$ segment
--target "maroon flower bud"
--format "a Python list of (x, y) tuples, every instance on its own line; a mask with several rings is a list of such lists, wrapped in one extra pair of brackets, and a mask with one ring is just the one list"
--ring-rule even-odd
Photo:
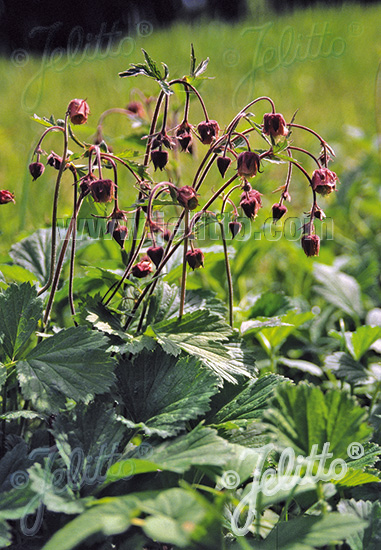
[(160, 132), (154, 136), (151, 145), (152, 149), (155, 149), (160, 148), (163, 146), (171, 150), (173, 146), (173, 142), (169, 136), (163, 131)]
[(272, 207), (272, 215), (274, 220), (278, 220), (283, 217), (283, 215), (287, 212), (287, 208), (285, 205), (281, 205), (277, 203), (275, 203)]
[(324, 212), (321, 208), (317, 207), (316, 209), (315, 207), (314, 217), (320, 220), (323, 220), (326, 216)]
[(90, 192), (91, 184), (96, 180), (95, 176), (89, 173), (80, 180), (79, 189), (80, 187), (80, 193), (82, 197), (83, 197), (87, 196)]
[(318, 235), (303, 235), (301, 239), (301, 244), (304, 251), (307, 257), (316, 256), (320, 255), (319, 254), (320, 244), (320, 239)]
[(30, 173), (32, 176), (34, 181), (40, 177), (43, 173), (45, 169), (45, 166), (40, 162), (34, 162), (30, 164), (29, 165), (29, 169)]
[(245, 192), (241, 195), (240, 204), (246, 216), (253, 221), (262, 205), (261, 198), (261, 194), (256, 190), (252, 189), (251, 191)]
[(7, 190), (0, 190), (0, 204), (5, 204), (10, 202), (14, 202), (15, 204), (14, 195), (14, 194)]
[(77, 125), (83, 124), (87, 122), (88, 117), (90, 110), (88, 105), (85, 100), (81, 99), (73, 99), (69, 104), (67, 110), (69, 114), (70, 120), (72, 124)]
[(111, 201), (114, 197), (114, 184), (112, 180), (106, 179), (97, 179), (92, 182), (90, 186), (90, 191), (93, 198), (95, 202), (105, 203)]
[(112, 234), (112, 236), (115, 240), (121, 247), (122, 248), (124, 247), (124, 243), (128, 235), (128, 230), (126, 226), (118, 224), (117, 220), (113, 219), (111, 219), (107, 224), (107, 232)]
[(172, 235), (171, 231), (169, 229), (165, 229), (163, 233), (163, 237), (166, 242), (168, 242)]
[(217, 121), (213, 120), (208, 120), (210, 121), (205, 121), (198, 124), (197, 129), (202, 143), (207, 145), (212, 143), (217, 137), (220, 129)]
[(224, 156), (222, 157), (218, 157), (217, 160), (217, 166), (219, 170), (222, 177), (224, 177), (225, 174), (227, 170), (231, 163), (231, 159), (228, 157)]
[(191, 126), (185, 121), (177, 128), (176, 133), (176, 137), (181, 147), (181, 151), (185, 151), (183, 152), (189, 151), (189, 149), (192, 143)]
[(151, 273), (152, 273), (152, 264), (150, 260), (141, 260), (141, 261), (134, 265), (131, 270), (132, 275), (137, 278), (143, 278), (147, 276)]
[(151, 152), (151, 159), (154, 165), (155, 171), (158, 167), (161, 171), (165, 167), (168, 161), (168, 152), (166, 151), (162, 151), (156, 150)]
[(234, 239), (236, 235), (240, 232), (242, 228), (242, 224), (240, 222), (236, 221), (233, 221), (229, 222), (229, 229), (231, 232), (233, 240)]
[(204, 257), (204, 255), (201, 249), (195, 249), (193, 250), (189, 250), (186, 254), (186, 260), (191, 268), (193, 270), (197, 268), (203, 267)]
[(252, 177), (256, 175), (259, 169), (260, 165), (260, 158), (258, 154), (250, 151), (246, 151), (239, 154), (237, 160), (237, 170), (239, 176), (248, 177)]
[(198, 205), (198, 201), (197, 194), (193, 187), (189, 186), (184, 186), (176, 190), (178, 203), (185, 208), (187, 208), (190, 210), (194, 210)]
[(141, 102), (132, 101), (131, 103), (130, 101), (126, 107), (127, 112), (130, 116), (135, 117), (144, 118), (145, 116), (145, 111), (143, 106)]
[(318, 193), (324, 196), (329, 194), (336, 189), (337, 175), (333, 172), (326, 168), (321, 168), (313, 172), (312, 179), (312, 189)]
[(147, 253), (148, 256), (152, 261), (157, 268), (163, 257), (164, 251), (163, 247), (159, 246), (155, 246), (157, 247), (152, 247), (148, 248)]
[(47, 165), (49, 165), (58, 170), (60, 169), (62, 162), (62, 158), (52, 151), (50, 155), (47, 158)]
[(264, 115), (263, 124), (263, 133), (266, 135), (271, 135), (272, 137), (283, 136), (288, 136), (288, 131), (287, 126), (284, 118), (282, 114), (274, 113), (268, 113)]

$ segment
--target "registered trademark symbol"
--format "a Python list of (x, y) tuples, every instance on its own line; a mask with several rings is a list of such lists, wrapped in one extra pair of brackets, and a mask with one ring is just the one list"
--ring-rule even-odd
[(348, 27), (350, 33), (355, 37), (356, 37), (360, 36), (363, 32), (363, 26), (358, 22), (352, 22)]
[(358, 459), (363, 457), (365, 453), (364, 448), (361, 444), (357, 442), (353, 442), (348, 446), (347, 450), (347, 454), (350, 459)]

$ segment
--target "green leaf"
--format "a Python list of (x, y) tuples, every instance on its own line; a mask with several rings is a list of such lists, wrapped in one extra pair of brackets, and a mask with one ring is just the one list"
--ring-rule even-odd
[(338, 378), (344, 378), (350, 383), (357, 383), (366, 379), (367, 379), (368, 375), (362, 364), (355, 360), (348, 354), (344, 352), (336, 352), (331, 355), (326, 356), (324, 362), (325, 369), (333, 370)]
[(352, 550), (379, 550), (381, 540), (380, 536), (381, 530), (381, 504), (378, 502), (373, 503), (369, 501), (357, 501), (353, 499), (347, 500), (342, 499), (337, 506), (338, 511), (343, 514), (349, 515), (353, 515), (354, 518), (359, 518), (368, 522), (369, 523), (368, 527), (347, 538), (346, 542)]
[(363, 355), (367, 352), (374, 342), (380, 338), (381, 338), (381, 327), (375, 327), (367, 325), (363, 325), (358, 328), (355, 332), (351, 333), (352, 350), (349, 350), (353, 356), (356, 361), (359, 361)]
[(104, 401), (101, 396), (88, 405), (80, 404), (70, 411), (58, 414), (54, 422), (52, 432), (59, 452), (68, 470), (73, 471), (73, 463), (76, 463), (75, 473), (72, 477), (72, 488), (75, 489), (77, 483), (79, 488), (87, 483), (93, 486), (102, 481), (105, 473), (102, 469), (106, 463), (111, 461), (113, 456), (118, 451), (120, 443), (124, 440), (126, 430), (121, 422), (117, 419), (116, 414), (109, 401)]
[[(147, 324), (156, 323), (178, 316), (180, 303), (180, 288), (176, 285), (171, 285), (161, 280), (157, 285), (155, 292), (150, 301), (149, 308), (147, 314)], [(224, 302), (216, 297), (215, 293), (204, 289), (198, 289), (196, 290), (187, 290), (185, 298), (184, 313), (192, 313), (199, 310), (209, 310), (225, 319), (227, 310)]]
[(288, 298), (282, 294), (278, 293), (266, 292), (259, 297), (255, 302), (253, 306), (250, 311), (249, 318), (255, 318), (260, 316), (267, 317), (271, 317), (283, 314), (292, 307)]
[[(30, 284), (34, 284), (38, 282), (38, 278), (33, 274), (20, 266), (12, 264), (13, 265), (5, 264), (1, 264), (0, 267), (2, 276), (3, 276), (5, 281), (9, 283), (20, 283), (29, 282)], [(6, 288), (7, 284), (3, 287)]]
[(45, 117), (40, 118), (37, 114), (33, 114), (30, 118), (40, 124), (45, 127), (50, 127), (55, 125), (54, 118), (53, 120), (51, 116), (49, 120)]
[(147, 64), (152, 74), (156, 79), (161, 80), (162, 76), (160, 71), (156, 63), (143, 48), (142, 51)]
[[(347, 449), (351, 443), (358, 442), (364, 442), (370, 435), (372, 430), (366, 423), (367, 415), (366, 410), (359, 406), (354, 398), (344, 391), (333, 389), (324, 394), (319, 387), (302, 383), (296, 386), (286, 385), (278, 386), (274, 391), (275, 396), (271, 407), (265, 414), (265, 418), (271, 423), (272, 429), (277, 435), (279, 443), (285, 447), (292, 446), (300, 455), (309, 456), (313, 445), (317, 445), (318, 452), (322, 452), (325, 443), (329, 443), (329, 453), (333, 454), (333, 458), (348, 459)], [(327, 465), (332, 460), (327, 458)]]
[(125, 532), (131, 525), (131, 519), (140, 514), (139, 505), (140, 501), (145, 497), (139, 493), (139, 499), (134, 495), (114, 498), (108, 497), (96, 501), (96, 505), (87, 510), (54, 534), (52, 538), (43, 546), (42, 550), (70, 550), (76, 547), (89, 537), (97, 533), (102, 533), (106, 536), (114, 535)]
[[(310, 312), (299, 313), (295, 311), (290, 311), (283, 315), (279, 319), (275, 318), (261, 321), (265, 323), (269, 321), (270, 325), (264, 326), (258, 331), (258, 327), (251, 325), (249, 326), (250, 330), (255, 328), (259, 333), (258, 339), (262, 342), (262, 339), (265, 339), (266, 347), (269, 345), (273, 350), (279, 349), (286, 339), (302, 325), (313, 318), (314, 314)], [(245, 325), (245, 329), (249, 323), (256, 323), (256, 321), (248, 321)]]
[[(341, 487), (347, 487), (345, 488), (354, 487), (370, 483), (381, 483), (380, 477), (373, 474), (368, 471), (364, 471), (360, 469), (355, 469), (349, 467), (346, 473), (343, 477), (338, 480), (334, 480), (335, 484)], [(379, 474), (379, 470), (376, 470), (375, 473)]]
[[(112, 482), (122, 479), (133, 474), (145, 473), (160, 470), (165, 470), (179, 473), (183, 473), (193, 466), (206, 467), (204, 466), (222, 467), (229, 459), (232, 447), (227, 441), (219, 437), (215, 430), (199, 425), (188, 434), (178, 436), (174, 440), (166, 441), (152, 449), (152, 453), (147, 461), (137, 458), (129, 458), (116, 463), (109, 468), (107, 475), (107, 481)], [(137, 453), (139, 453), (139, 447)]]
[(328, 301), (349, 315), (355, 318), (361, 317), (363, 310), (360, 287), (356, 280), (352, 277), (340, 271), (334, 267), (316, 263), (314, 266), (314, 276), (319, 285), (314, 287), (316, 291), (324, 297)]
[(218, 381), (214, 374), (202, 367), (199, 360), (194, 357), (184, 357), (177, 359), (157, 347), (152, 351), (146, 351), (134, 356), (132, 360), (121, 360), (117, 373), (118, 383), (118, 391), (127, 413), (126, 425), (130, 427), (141, 428), (148, 436), (155, 433), (162, 437), (167, 437), (175, 435), (184, 429), (187, 421), (195, 418), (209, 410), (210, 397), (217, 392)]
[(205, 519), (208, 509), (205, 505), (202, 499), (191, 492), (180, 488), (171, 488), (160, 493), (155, 499), (148, 500), (142, 504), (142, 511), (150, 515), (144, 520), (143, 528), (144, 532), (151, 538), (173, 544), (181, 548), (187, 547)]
[(4, 521), (0, 521), (0, 544), (1, 548), (4, 548), (10, 546), (12, 542), (12, 536), (10, 526)]
[(53, 469), (47, 458), (43, 466), (37, 463), (28, 469), (30, 484), (31, 489), (34, 491), (34, 500), (38, 504), (43, 503), (51, 512), (59, 512), (72, 515), (81, 513), (85, 510), (85, 506), (92, 498), (82, 499), (77, 497), (73, 490), (75, 488), (71, 477), (73, 470), (76, 470), (78, 463), (74, 463), (74, 458), (71, 465), (71, 470), (65, 471), (61, 468)]
[(33, 420), (37, 418), (41, 419), (42, 420), (46, 420), (46, 416), (36, 412), (28, 410), (20, 410), (18, 411), (9, 411), (5, 413), (0, 415), (0, 419), (3, 420), (11, 421), (16, 420), (22, 418), (24, 418), (28, 420)]
[[(2, 387), (6, 380), (7, 376), (7, 370), (5, 366), (1, 363), (0, 364), (0, 388)], [(2, 337), (1, 335), (0, 338), (0, 344), (1, 346)]]
[(303, 360), (290, 359), (285, 357), (278, 357), (278, 363), (285, 365), (290, 368), (295, 368), (303, 372), (306, 372), (315, 376), (319, 377), (323, 375), (323, 370), (317, 365), (311, 362)]
[[(13, 245), (9, 253), (15, 265), (20, 266), (34, 274), (40, 283), (45, 283), (49, 276), (51, 256), (51, 229), (39, 229), (31, 235)], [(79, 250), (86, 247), (94, 241), (83, 237), (77, 240), (76, 249)], [(62, 228), (58, 228), (57, 241), (58, 239), (57, 253), (58, 255), (62, 245), (63, 239), (59, 238), (61, 232), (66, 233), (66, 229)], [(68, 261), (70, 255), (67, 255), (65, 261)]]
[(316, 547), (320, 547), (333, 543), (341, 541), (360, 531), (366, 527), (367, 523), (359, 518), (354, 518), (353, 515), (344, 515), (334, 512), (321, 517), (304, 517), (291, 520), (291, 521), (278, 523), (262, 545), (259, 546), (260, 550), (294, 550), (312, 550)]
[(47, 229), (39, 229), (34, 233), (12, 246), (9, 253), (15, 264), (20, 266), (33, 273), (42, 284), (48, 279), (50, 266), (51, 242), (51, 230)]
[(166, 352), (177, 356), (183, 351), (200, 359), (204, 365), (210, 368), (221, 378), (233, 382), (237, 381), (233, 375), (241, 375), (250, 376), (247, 366), (240, 361), (238, 363), (234, 361), (234, 355), (228, 346), (228, 338), (232, 336), (232, 329), (218, 316), (206, 310), (200, 310), (183, 316), (181, 320), (177, 319), (166, 320), (151, 326), (146, 330), (145, 334), (155, 339)]
[(207, 67), (209, 62), (209, 58), (208, 56), (205, 60), (201, 61), (197, 67), (194, 71), (192, 75), (192, 76), (197, 77), (201, 76), (207, 69)]
[(254, 381), (249, 381), (237, 395), (232, 400), (227, 403), (211, 417), (208, 417), (208, 424), (213, 424), (222, 426), (226, 423), (234, 424), (237, 427), (244, 427), (252, 421), (261, 419), (273, 394), (274, 388), (285, 380), (282, 376), (271, 374)]
[(37, 325), (42, 313), (42, 300), (37, 297), (36, 289), (28, 283), (24, 283), (20, 285), (11, 284), (4, 293), (0, 294), (0, 334), (3, 333), (3, 339), (1, 345), (7, 355), (11, 360), (15, 359), (36, 329)]
[(110, 387), (114, 380), (113, 369), (115, 362), (104, 349), (108, 344), (107, 338), (82, 326), (66, 329), (44, 340), (35, 347), (25, 360), (17, 363), (18, 376), (24, 397), (31, 400), (39, 411), (56, 412), (64, 405), (67, 398), (77, 401), (87, 402), (96, 394), (104, 393)]

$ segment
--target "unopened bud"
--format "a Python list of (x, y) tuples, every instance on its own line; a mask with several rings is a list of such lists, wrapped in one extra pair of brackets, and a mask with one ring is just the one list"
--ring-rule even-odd
[(251, 189), (251, 190), (242, 194), (240, 201), (240, 205), (243, 210), (245, 214), (249, 219), (254, 220), (258, 212), (262, 205), (261, 199), (261, 195), (256, 189)]
[(157, 247), (151, 247), (147, 249), (147, 254), (149, 258), (150, 258), (156, 267), (158, 267), (163, 257), (164, 253), (164, 249), (160, 246), (155, 246)]
[(30, 164), (29, 165), (29, 169), (30, 173), (32, 176), (34, 181), (40, 177), (43, 173), (45, 169), (45, 165), (40, 162), (34, 162)]
[(285, 205), (281, 205), (277, 203), (275, 203), (272, 207), (272, 214), (273, 218), (275, 221), (281, 219), (286, 212), (287, 212), (287, 208)]
[(198, 205), (198, 201), (197, 194), (193, 187), (189, 186), (184, 186), (176, 190), (177, 198), (178, 203), (185, 208), (189, 210), (194, 210)]
[(186, 260), (188, 264), (192, 269), (193, 270), (197, 268), (203, 267), (204, 257), (204, 255), (201, 249), (196, 249), (192, 250), (189, 250), (186, 254)]
[(222, 177), (224, 177), (227, 170), (231, 163), (231, 159), (228, 157), (224, 156), (222, 157), (218, 157), (217, 160), (217, 166), (219, 170)]
[(156, 150), (151, 152), (151, 159), (153, 163), (155, 170), (158, 168), (162, 171), (166, 165), (168, 161), (168, 152), (166, 151), (162, 151)]
[(240, 222), (236, 221), (233, 221), (229, 222), (229, 229), (232, 235), (233, 240), (234, 239), (236, 235), (240, 232), (242, 228), (242, 224)]

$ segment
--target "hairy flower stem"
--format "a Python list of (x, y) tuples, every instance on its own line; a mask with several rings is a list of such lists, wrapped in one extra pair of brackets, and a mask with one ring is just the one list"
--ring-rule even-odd
[[(181, 288), (180, 297), (179, 318), (180, 321), (184, 313), (185, 298), (186, 290), (187, 267), (187, 263), (186, 259), (188, 248), (188, 237), (185, 237), (183, 244), (183, 256), (182, 269)], [(185, 208), (184, 221), (184, 234), (187, 235), (189, 228), (189, 210)]]
[(103, 134), (102, 130), (104, 119), (109, 115), (113, 113), (118, 113), (123, 114), (128, 117), (128, 112), (126, 109), (120, 108), (110, 108), (102, 113), (99, 118), (97, 126), (96, 136), (97, 140), (97, 143), (100, 143), (103, 139)]
[(327, 144), (323, 138), (313, 130), (305, 126), (294, 123), (290, 123), (289, 125), (288, 123), (288, 127), (292, 127), (302, 129), (310, 133), (316, 137), (320, 142), (323, 147), (325, 147), (328, 145)]
[[(156, 270), (155, 275), (150, 284), (145, 287), (142, 293), (137, 300), (131, 312), (130, 317), (124, 325), (124, 330), (127, 330), (132, 322), (136, 312), (147, 295), (151, 295), (157, 283), (159, 275), (166, 264), (185, 238), (189, 238), (193, 231), (193, 227), (198, 219), (205, 213), (208, 208), (218, 197), (238, 176), (237, 173), (225, 183), (221, 187), (209, 200), (203, 208), (203, 209), (195, 214), (190, 222), (188, 231), (179, 242), (174, 245), (170, 251), (167, 246), (167, 252)], [(142, 323), (142, 318), (139, 325), (140, 327)]]
[[(165, 93), (162, 91), (159, 95), (156, 104), (150, 127), (149, 137), (147, 143), (143, 164), (146, 168), (149, 163), (152, 139), (152, 135), (155, 131), (160, 109)], [(140, 222), (140, 218), (141, 208), (138, 208), (135, 213), (134, 222), (134, 228), (133, 237), (129, 254), (128, 263), (129, 265), (134, 255), (137, 244), (138, 238), (138, 233)], [(138, 201), (141, 200), (143, 195), (140, 190), (138, 196)]]
[[(280, 206), (282, 206), (284, 200), (289, 196), (288, 192), (291, 181), (292, 171), (292, 162), (288, 162), (288, 168), (285, 186), (280, 198), (279, 203)], [(290, 148), (287, 148), (288, 155), (291, 157), (292, 155)]]
[(228, 256), (228, 252), (223, 220), (219, 223), (221, 231), (221, 237), (223, 245), (225, 265), (226, 272), (228, 285), (228, 290), (229, 312), (229, 324), (233, 329), (233, 286), (231, 273), (229, 260)]
[(301, 152), (307, 155), (314, 160), (318, 167), (319, 168), (321, 168), (321, 165), (319, 161), (313, 154), (306, 150), (302, 148), (294, 146), (290, 146), (286, 149), (288, 150), (292, 150)]
[(73, 201), (74, 199), (73, 212), (73, 217), (75, 217), (75, 221), (73, 225), (72, 236), (72, 240), (70, 260), (69, 281), (69, 302), (71, 311), (73, 318), (75, 315), (75, 310), (73, 294), (74, 270), (75, 257), (76, 239), (77, 226), (76, 219), (77, 194), (78, 190), (77, 178), (75, 172), (74, 190), (74, 194)]
[(57, 224), (57, 214), (60, 185), (63, 173), (66, 166), (66, 161), (68, 146), (68, 111), (65, 116), (64, 127), (64, 145), (61, 165), (59, 169), (56, 181), (53, 203), (51, 237), (51, 247), (50, 270), (48, 281), (45, 284), (38, 292), (38, 296), (42, 294), (51, 286), (53, 279), (55, 269), (56, 255), (56, 246)]
[(58, 285), (60, 275), (62, 270), (64, 259), (73, 229), (76, 222), (77, 216), (83, 201), (83, 197), (80, 196), (77, 203), (75, 210), (72, 217), (67, 231), (65, 237), (58, 260), (53, 279), (52, 283), (52, 287), (50, 293), (43, 320), (45, 326), (44, 331), (46, 332), (51, 311), (55, 295)]
[(135, 250), (133, 255), (131, 259), (129, 259), (128, 263), (122, 276), (120, 280), (113, 287), (109, 288), (105, 295), (103, 296), (102, 301), (103, 302), (109, 292), (113, 289), (112, 293), (109, 297), (104, 303), (105, 307), (109, 304), (118, 291), (122, 284), (129, 274), (132, 266), (134, 263), (144, 243), (147, 233), (145, 229), (139, 244)]

